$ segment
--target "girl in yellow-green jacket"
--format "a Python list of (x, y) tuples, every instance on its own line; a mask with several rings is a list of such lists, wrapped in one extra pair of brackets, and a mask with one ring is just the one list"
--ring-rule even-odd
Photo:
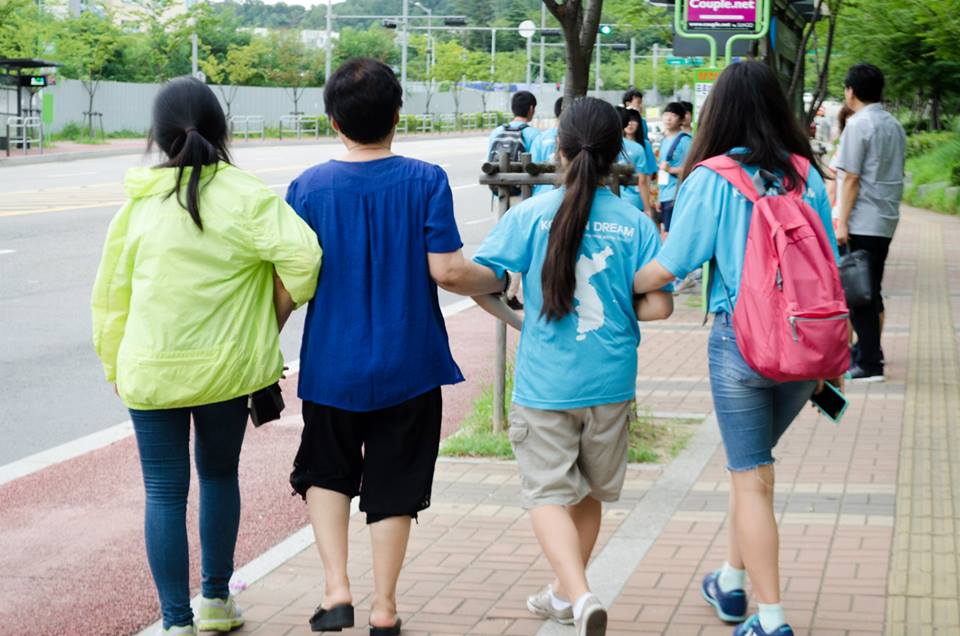
[[(229, 164), (225, 115), (212, 91), (197, 79), (179, 78), (164, 85), (154, 103), (151, 139), (169, 158), (160, 167), (129, 170), (124, 183), (129, 200), (111, 221), (92, 296), (93, 341), (107, 376), (130, 411), (138, 444), (146, 491), (145, 535), (148, 559), (160, 599), (165, 634), (193, 634), (197, 630), (230, 631), (244, 622), (229, 592), (240, 512), (237, 466), (248, 415), (247, 396), (278, 381), (283, 367), (278, 331), (291, 310), (314, 296), (321, 254), (316, 235), (283, 200), (254, 177)], [(190, 603), (188, 557), (185, 514), (190, 477), (189, 443), (191, 415), (195, 424), (197, 469), (200, 488), (200, 539), (202, 551), (202, 602), (195, 626)]]

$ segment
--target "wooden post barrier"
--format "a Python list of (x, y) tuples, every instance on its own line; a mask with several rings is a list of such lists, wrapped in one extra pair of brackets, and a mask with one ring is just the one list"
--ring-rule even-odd
[[(522, 153), (519, 162), (511, 162), (508, 156), (501, 154), (499, 162), (485, 162), (481, 167), (480, 184), (496, 187), (498, 191), (497, 202), (497, 210), (498, 220), (503, 217), (510, 208), (511, 188), (520, 187), (522, 201), (532, 196), (533, 187), (537, 185), (556, 185), (563, 177), (559, 167), (550, 163), (533, 163), (529, 153)], [(506, 385), (506, 339), (507, 325), (498, 320), (496, 324), (495, 364), (493, 418), (493, 431), (498, 434), (505, 429), (506, 413), (505, 389)], [(637, 181), (633, 165), (617, 163), (611, 169), (611, 174), (605, 183), (618, 197), (621, 186), (634, 185)]]

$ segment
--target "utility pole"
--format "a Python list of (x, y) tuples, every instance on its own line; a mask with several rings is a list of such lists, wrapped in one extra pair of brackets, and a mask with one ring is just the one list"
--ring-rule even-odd
[(546, 5), (541, 1), (540, 42), (539, 77), (538, 76), (540, 91), (542, 94), (545, 78), (545, 41), (544, 30), (546, 27)]
[(496, 37), (497, 29), (492, 27), (491, 34), (491, 81), (495, 82), (496, 64), (495, 56), (496, 54)]
[(532, 79), (532, 37), (526, 38), (527, 42), (527, 55), (526, 78), (526, 82), (529, 89)]
[(325, 66), (324, 85), (328, 81), (332, 71), (332, 0), (327, 0), (326, 15), (325, 55)]
[(599, 97), (599, 92), (601, 89), (601, 37), (598, 33), (595, 44), (596, 51), (595, 76), (595, 90)]
[(403, 94), (407, 96), (407, 74), (408, 52), (408, 32), (409, 10), (409, 0), (403, 0), (402, 5), (402, 41), (401, 76), (401, 83)]
[(634, 88), (636, 87), (635, 76), (635, 37), (630, 37), (630, 53), (629, 76), (629, 85)]

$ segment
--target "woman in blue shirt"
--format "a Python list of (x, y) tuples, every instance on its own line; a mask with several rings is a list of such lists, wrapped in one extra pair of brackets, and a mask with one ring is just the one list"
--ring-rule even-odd
[[(815, 390), (815, 382), (778, 383), (760, 376), (748, 366), (738, 348), (732, 324), (732, 313), (739, 289), (753, 205), (724, 178), (697, 163), (724, 153), (736, 158), (753, 179), (758, 190), (803, 188), (805, 200), (816, 210), (832, 245), (836, 248), (825, 185), (805, 135), (799, 127), (774, 73), (764, 63), (744, 62), (729, 66), (720, 76), (704, 108), (699, 130), (684, 169), (669, 236), (659, 255), (636, 275), (634, 290), (638, 293), (654, 289), (675, 278), (681, 278), (710, 260), (719, 273), (710, 286), (709, 310), (716, 315), (708, 346), (711, 387), (731, 479), (731, 519), (727, 563), (704, 579), (702, 593), (723, 621), (740, 622), (747, 618), (747, 599), (744, 589), (745, 568), (759, 602), (759, 612), (734, 630), (735, 636), (792, 636), (792, 629), (786, 623), (780, 601), (778, 550), (779, 538), (773, 509), (774, 475), (772, 449)], [(809, 174), (796, 174), (789, 155), (796, 154), (810, 160)]]
[(656, 167), (647, 163), (647, 154), (642, 133), (640, 113), (632, 109), (618, 108), (623, 130), (623, 149), (618, 160), (634, 166), (637, 185), (630, 185), (622, 187), (620, 191), (621, 198), (641, 211), (645, 211), (652, 219), (654, 210), (649, 189), (649, 173)]
[[(564, 187), (527, 200), (510, 210), (488, 236), (473, 259), (501, 276), (506, 270), (523, 274), (525, 314), (516, 361), (516, 378), (510, 420), (510, 437), (521, 475), (523, 507), (530, 509), (536, 535), (559, 580), (528, 599), (528, 610), (541, 617), (576, 625), (578, 636), (602, 636), (606, 626), (606, 612), (588, 588), (585, 572), (601, 523), (601, 502), (618, 500), (626, 470), (628, 424), (633, 418), (639, 332), (637, 320), (665, 319), (672, 311), (672, 294), (653, 290), (635, 303), (631, 277), (659, 251), (659, 233), (651, 220), (600, 185), (623, 148), (621, 119), (611, 105), (590, 97), (566, 107), (559, 123), (558, 146), (564, 169)], [(500, 302), (481, 298), (477, 302), (514, 326), (520, 323)]]

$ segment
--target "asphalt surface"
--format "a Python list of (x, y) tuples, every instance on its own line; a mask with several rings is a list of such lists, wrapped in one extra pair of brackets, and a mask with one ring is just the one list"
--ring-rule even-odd
[[(151, 157), (136, 155), (0, 168), (0, 407), (0, 466), (128, 420), (127, 412), (103, 377), (101, 367), (92, 349), (89, 298), (107, 226), (124, 199), (121, 182), (126, 168), (153, 163)], [(439, 164), (447, 170), (453, 191), (457, 219), (468, 256), (473, 253), (496, 219), (487, 190), (477, 184), (480, 163), (485, 158), (485, 136), (397, 142), (395, 152)], [(236, 165), (252, 172), (282, 196), (288, 183), (307, 167), (344, 153), (341, 146), (331, 143), (282, 147), (240, 147), (233, 153)], [(289, 361), (298, 357), (304, 312), (296, 312), (281, 337), (284, 354)], [(461, 299), (441, 291), (442, 306)]]

